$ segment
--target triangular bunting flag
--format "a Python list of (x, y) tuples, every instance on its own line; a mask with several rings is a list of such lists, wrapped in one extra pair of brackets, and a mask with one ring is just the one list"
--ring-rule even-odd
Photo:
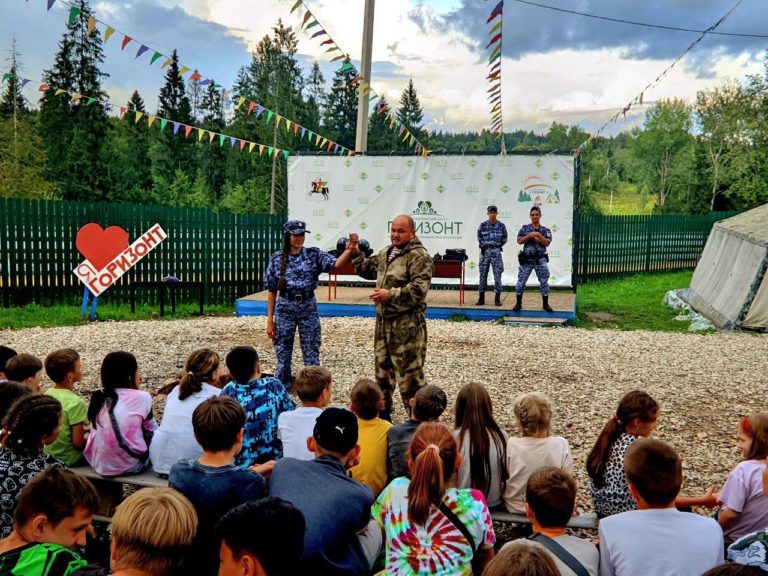
[(97, 99), (93, 97), (89, 97), (86, 103), (86, 107), (89, 106), (97, 101)]
[(319, 25), (319, 22), (316, 20), (314, 20), (307, 25), (305, 30), (309, 30), (309, 29)]
[(197, 128), (198, 132), (198, 142), (202, 141), (202, 139), (206, 131), (201, 128)]
[(215, 133), (213, 132), (208, 132), (209, 138), (209, 143), (212, 143), (215, 137)]
[(201, 76), (199, 72), (195, 71), (190, 77), (190, 81), (199, 81), (201, 78)]
[(307, 133), (307, 137), (310, 142), (312, 141), (314, 135), (313, 132), (308, 130)]
[(243, 150), (247, 142), (244, 140), (240, 140), (240, 146), (239, 146), (241, 151)]
[(294, 122), (293, 129), (294, 135), (297, 135), (298, 133), (299, 125), (295, 123)]
[(180, 69), (179, 73), (179, 77), (183, 77), (188, 71), (189, 73), (190, 68), (186, 66), (184, 66)]
[(185, 126), (185, 138), (188, 138), (192, 130), (192, 126), (186, 125)]
[(280, 123), (283, 118), (278, 114), (277, 116), (276, 127), (276, 128), (279, 127)]
[(259, 105), (260, 106), (257, 106), (255, 117), (257, 118), (263, 113), (265, 109), (264, 107)]
[(343, 66), (340, 69), (341, 72), (345, 71), (349, 69), (353, 68), (353, 64), (350, 62), (345, 62)]
[(30, 81), (29, 79), (22, 79), (21, 88), (23, 89)]
[(55, 2), (57, 0), (48, 0), (47, 5), (47, 9), (49, 12)]
[(87, 28), (87, 34), (90, 36), (95, 28), (97, 21), (94, 17), (90, 16), (88, 21)]
[(290, 12), (292, 13), (302, 4), (302, 0), (296, 0), (296, 1), (292, 7)]
[(248, 152), (251, 153), (256, 145), (255, 143), (251, 142), (249, 145), (249, 147)]
[(61, 95), (66, 93), (66, 90), (62, 89), (57, 89), (54, 95), (57, 96)]
[(321, 137), (320, 135), (316, 134), (315, 135), (316, 139), (315, 140), (315, 145), (320, 145)]
[(160, 128), (161, 133), (165, 128), (168, 122), (168, 120), (164, 118), (161, 119)]
[(256, 103), (252, 101), (249, 104), (247, 111), (248, 114), (250, 115), (255, 107), (256, 105)]
[(260, 144), (259, 145), (259, 149), (260, 155), (263, 154), (264, 149), (264, 145)]
[(267, 115), (266, 123), (268, 126), (271, 120), (274, 115), (274, 113), (270, 110)]
[(287, 150), (283, 150), (282, 153), (287, 160), (289, 157), (289, 152)]
[(152, 65), (159, 59), (163, 56), (161, 53), (157, 52), (155, 52), (152, 57), (150, 62), (150, 66)]
[(334, 43), (333, 39), (329, 38), (321, 43), (321, 46), (329, 44), (333, 44)]
[(180, 127), (180, 123), (178, 122), (173, 121), (172, 123), (173, 125), (173, 134), (177, 134)]
[(38, 89), (39, 91), (44, 92), (50, 88), (51, 87), (47, 84), (41, 84)]
[(69, 26), (73, 26), (77, 20), (80, 14), (80, 9), (75, 7), (71, 7), (69, 12), (68, 23)]
[(128, 44), (132, 41), (132, 38), (126, 35), (125, 35), (121, 46), (121, 50), (124, 50)]
[(119, 110), (118, 115), (121, 120), (123, 118), (125, 114), (127, 109), (124, 107), (120, 107)]
[(223, 146), (226, 137), (224, 134), (220, 134), (219, 137), (219, 143), (220, 147)]
[(105, 31), (104, 42), (106, 43), (110, 38), (115, 31), (115, 29), (109, 26), (108, 26)]
[(291, 125), (292, 124), (291, 120), (286, 119), (286, 131), (290, 131)]
[(347, 57), (343, 54), (341, 54), (331, 59), (330, 61), (333, 62), (344, 59)]
[(319, 36), (327, 34), (328, 33), (324, 30), (320, 30), (320, 31), (314, 33), (311, 37), (311, 39), (313, 39)]
[(301, 138), (303, 139), (306, 133), (306, 128), (302, 126), (301, 129)]
[(144, 114), (144, 113), (139, 111), (135, 111), (135, 123), (138, 123), (141, 118)]
[(235, 137), (230, 137), (230, 144), (234, 149), (237, 139)]
[(311, 17), (312, 15), (310, 11), (308, 10), (307, 10), (304, 16), (301, 27), (303, 28), (304, 26)]
[(160, 67), (163, 69), (167, 67), (172, 64), (172, 58), (167, 58)]
[(274, 148), (272, 147), (268, 147), (269, 156), (270, 156), (271, 158), (274, 153)]
[(146, 46), (142, 44), (138, 50), (136, 54), (135, 59), (137, 59), (147, 51), (148, 51), (149, 48)]
[(148, 120), (148, 127), (151, 127), (154, 122), (156, 121), (157, 117), (152, 115), (149, 115)]
[(245, 101), (246, 99), (245, 97), (241, 96), (238, 101), (236, 108), (239, 109)]
[(490, 29), (489, 34), (489, 35), (492, 34), (498, 30), (501, 29), (502, 25), (502, 21), (500, 21)]

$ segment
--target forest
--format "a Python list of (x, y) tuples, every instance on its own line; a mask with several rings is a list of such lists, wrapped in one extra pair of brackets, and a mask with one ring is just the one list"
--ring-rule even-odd
[[(87, 28), (92, 12), (87, 0), (77, 0), (78, 17), (71, 18), (44, 77), (39, 103), (31, 104), (17, 71), (24, 60), (14, 46), (8, 46), (11, 56), (0, 86), (0, 197), (65, 199), (204, 207), (232, 213), (278, 213), (285, 210), (287, 153), (318, 150), (302, 132), (252, 113), (252, 106), (240, 106), (247, 99), (353, 151), (358, 101), (358, 70), (346, 59), (327, 82), (316, 61), (308, 70), (299, 65), (296, 33), (281, 21), (259, 41), (248, 64), (240, 69), (230, 94), (217, 84), (200, 82), (198, 74), (183, 78), (175, 51), (165, 71), (165, 82), (157, 96), (135, 93), (118, 111), (97, 103), (109, 101), (101, 65), (104, 60), (103, 38)], [(679, 99), (657, 101), (647, 105), (642, 126), (612, 137), (592, 137), (580, 127), (553, 122), (543, 134), (523, 130), (503, 133), (505, 151), (574, 150), (590, 139), (581, 156), (581, 212), (640, 213), (703, 213), (715, 210), (743, 210), (768, 202), (768, 52), (763, 73), (735, 80), (698, 93), (693, 104)], [(396, 104), (381, 98), (371, 104), (368, 143), (369, 152), (414, 153), (414, 147), (390, 126), (389, 112), (432, 154), (471, 153), (500, 153), (502, 141), (488, 130), (458, 133), (427, 131), (415, 81), (411, 79)], [(266, 144), (269, 153), (244, 153), (237, 139)], [(193, 135), (177, 133), (178, 124), (200, 127)], [(148, 110), (144, 99), (160, 102), (156, 110)], [(164, 119), (153, 126), (149, 115)]]

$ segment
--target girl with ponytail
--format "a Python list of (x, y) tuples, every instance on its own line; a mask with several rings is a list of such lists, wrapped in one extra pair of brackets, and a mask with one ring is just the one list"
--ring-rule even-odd
[(219, 395), (221, 390), (213, 384), (218, 380), (220, 361), (219, 355), (211, 349), (204, 348), (192, 352), (185, 363), (184, 372), (179, 384), (171, 390), (168, 396), (161, 424), (154, 436), (150, 448), (150, 457), (154, 471), (161, 475), (168, 475), (172, 465), (181, 459), (198, 459), (204, 452), (195, 439), (192, 423), (192, 415), (195, 409), (208, 398)]
[(10, 407), (3, 423), (4, 428), (0, 440), (2, 446), (0, 450), (0, 538), (6, 538), (13, 530), (13, 515), (21, 491), (29, 479), (51, 466), (64, 466), (59, 460), (43, 451), (44, 446), (53, 443), (58, 436), (61, 428), (62, 407), (59, 401), (47, 395), (25, 395), (14, 402)]
[(384, 531), (386, 552), (386, 574), (395, 576), (418, 575), (472, 575), (473, 567), (481, 569), (493, 555), (495, 537), (490, 513), (481, 492), (473, 489), (459, 489), (455, 487), (455, 473), (461, 460), (454, 437), (445, 425), (435, 422), (424, 422), (416, 431), (408, 448), (408, 463), (412, 479), (401, 477), (394, 480), (384, 489), (372, 509), (372, 515)]
[(631, 391), (622, 398), (616, 411), (607, 421), (587, 459), (586, 466), (590, 481), (590, 487), (596, 512), (599, 518), (636, 509), (635, 503), (629, 492), (623, 465), (624, 457), (628, 448), (637, 438), (650, 436), (655, 428), (659, 409), (658, 403), (647, 393), (640, 391)]
[(104, 476), (115, 476), (143, 472), (149, 465), (149, 445), (156, 426), (152, 411), (152, 398), (149, 393), (139, 390), (142, 380), (137, 361), (133, 354), (122, 351), (108, 353), (103, 360), (100, 373), (102, 389), (93, 392), (88, 410), (88, 417), (92, 425), (83, 455), (96, 472)]

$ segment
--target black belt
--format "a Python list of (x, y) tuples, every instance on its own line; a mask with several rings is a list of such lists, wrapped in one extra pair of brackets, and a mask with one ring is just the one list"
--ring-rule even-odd
[(290, 301), (298, 302), (302, 302), (311, 300), (315, 298), (315, 294), (314, 291), (304, 292), (289, 292), (280, 292), (279, 296)]

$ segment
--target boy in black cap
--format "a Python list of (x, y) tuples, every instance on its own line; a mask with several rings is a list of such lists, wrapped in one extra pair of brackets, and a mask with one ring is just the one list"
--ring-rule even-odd
[(487, 207), (488, 220), (480, 224), (477, 231), (477, 238), (481, 253), (479, 265), (479, 275), (478, 300), (475, 305), (484, 305), (489, 267), (493, 268), (495, 300), (494, 304), (501, 307), (502, 277), (503, 270), (502, 249), (508, 238), (507, 230), (504, 224), (497, 220), (498, 210), (494, 204)]
[(369, 575), (381, 548), (382, 540), (381, 529), (371, 520), (370, 511), (374, 498), (371, 489), (348, 476), (347, 470), (357, 463), (359, 454), (357, 417), (348, 410), (330, 407), (324, 410), (317, 418), (312, 437), (307, 439), (307, 448), (317, 456), (311, 462), (286, 457), (276, 463), (270, 480), (269, 495), (281, 498), (293, 504), (305, 516), (306, 528), (300, 573), (323, 575), (334, 574)]

